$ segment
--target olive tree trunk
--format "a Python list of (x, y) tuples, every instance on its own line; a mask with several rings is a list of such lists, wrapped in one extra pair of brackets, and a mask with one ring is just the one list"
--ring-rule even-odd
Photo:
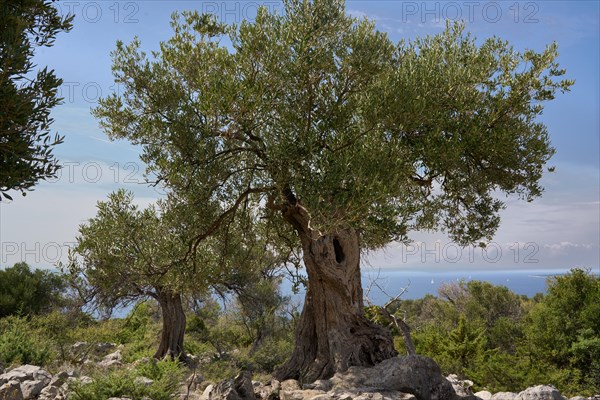
[(166, 355), (172, 360), (178, 359), (186, 362), (186, 357), (183, 346), (186, 323), (186, 317), (182, 305), (181, 296), (166, 289), (160, 288), (156, 290), (156, 297), (161, 308), (163, 325), (161, 335), (159, 347), (154, 356), (157, 359), (163, 359)]
[(358, 232), (350, 228), (326, 235), (322, 235), (310, 228), (308, 212), (302, 207), (296, 204), (283, 208), (283, 214), (287, 221), (293, 225), (300, 237), (303, 249), (303, 257), (308, 276), (308, 285), (304, 306), (295, 335), (295, 347), (291, 358), (275, 372), (274, 377), (279, 380), (295, 378), (307, 382), (331, 377), (334, 373), (346, 371), (350, 366), (371, 366), (396, 355), (391, 334), (384, 328), (373, 323), (364, 316), (363, 295), (360, 272), (360, 249)]

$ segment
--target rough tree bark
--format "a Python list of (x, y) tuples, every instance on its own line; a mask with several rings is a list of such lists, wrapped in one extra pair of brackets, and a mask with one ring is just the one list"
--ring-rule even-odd
[(182, 361), (186, 361), (186, 355), (183, 347), (186, 319), (182, 305), (181, 296), (166, 289), (160, 288), (156, 288), (156, 297), (161, 308), (163, 324), (159, 347), (154, 356), (157, 359), (162, 359), (166, 356), (173, 360), (178, 359)]
[(349, 228), (327, 235), (322, 235), (311, 228), (309, 214), (294, 200), (282, 208), (283, 216), (297, 231), (302, 243), (304, 261), (308, 276), (308, 285), (304, 306), (295, 335), (295, 347), (291, 358), (273, 374), (277, 380), (291, 379), (301, 379), (306, 382), (330, 378), (334, 373), (345, 371), (351, 366), (370, 366), (396, 355), (391, 335), (386, 329), (371, 322), (364, 315), (363, 294), (360, 273), (360, 257), (359, 234), (353, 229)]

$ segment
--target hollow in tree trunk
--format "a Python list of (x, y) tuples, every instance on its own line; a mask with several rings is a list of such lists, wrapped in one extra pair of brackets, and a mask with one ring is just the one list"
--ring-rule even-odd
[(156, 293), (156, 297), (161, 308), (163, 324), (159, 347), (154, 356), (157, 359), (162, 359), (167, 356), (172, 360), (178, 359), (182, 361), (186, 361), (186, 356), (183, 347), (185, 327), (186, 327), (186, 318), (183, 309), (180, 295), (163, 288), (157, 288)]
[(297, 203), (282, 207), (282, 212), (287, 221), (292, 224), (298, 233), (302, 244), (304, 261), (308, 276), (308, 285), (304, 306), (295, 335), (295, 347), (291, 358), (274, 373), (275, 378), (281, 380), (293, 378), (309, 382), (319, 379), (327, 379), (337, 372), (345, 371), (351, 366), (370, 366), (396, 355), (391, 334), (384, 328), (373, 323), (365, 317), (360, 272), (360, 257), (359, 234), (353, 229), (349, 228), (327, 235), (322, 235), (310, 228), (308, 212)]

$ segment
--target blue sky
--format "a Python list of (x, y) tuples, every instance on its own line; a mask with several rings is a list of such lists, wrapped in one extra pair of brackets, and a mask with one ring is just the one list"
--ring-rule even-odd
[[(517, 269), (562, 270), (575, 266), (586, 266), (598, 271), (600, 263), (600, 147), (599, 100), (600, 86), (599, 1), (561, 1), (489, 2), (485, 1), (431, 2), (393, 1), (348, 1), (346, 11), (357, 16), (365, 16), (376, 21), (378, 29), (386, 31), (394, 41), (440, 32), (448, 19), (464, 19), (468, 30), (480, 39), (496, 35), (508, 40), (519, 50), (530, 48), (540, 51), (549, 43), (558, 41), (561, 64), (576, 83), (571, 91), (548, 104), (541, 119), (547, 125), (557, 153), (550, 163), (557, 171), (544, 177), (545, 194), (531, 204), (510, 199), (500, 228), (489, 250), (460, 249), (439, 233), (417, 233), (415, 245), (408, 248), (392, 244), (384, 251), (371, 254), (365, 261), (374, 267), (427, 270), (500, 270)], [(65, 142), (54, 151), (65, 167), (57, 180), (43, 183), (25, 197), (15, 196), (15, 202), (0, 204), (0, 265), (5, 266), (22, 260), (39, 267), (52, 267), (58, 260), (65, 260), (69, 244), (74, 241), (78, 225), (94, 215), (96, 202), (121, 186), (133, 190), (140, 204), (147, 204), (160, 197), (161, 192), (142, 183), (144, 166), (138, 159), (139, 149), (124, 142), (109, 142), (90, 113), (98, 98), (120, 89), (112, 83), (110, 52), (118, 39), (128, 42), (137, 34), (146, 50), (157, 49), (159, 41), (170, 38), (170, 14), (176, 10), (195, 9), (215, 13), (228, 23), (253, 18), (259, 3), (278, 12), (284, 7), (277, 1), (109, 1), (60, 1), (58, 6), (64, 14), (74, 10), (76, 16), (74, 29), (69, 34), (61, 34), (52, 48), (38, 49), (35, 60), (38, 65), (53, 68), (64, 81), (61, 92), (66, 101), (53, 111), (53, 130), (65, 135)]]

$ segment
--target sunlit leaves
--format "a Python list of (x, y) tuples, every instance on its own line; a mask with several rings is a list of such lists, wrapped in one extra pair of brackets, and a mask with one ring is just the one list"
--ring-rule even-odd
[(0, 19), (2, 23), (0, 34), (0, 107), (2, 111), (0, 115), (0, 195), (0, 202), (3, 198), (12, 199), (5, 192), (12, 190), (20, 191), (23, 195), (39, 181), (55, 177), (60, 167), (52, 152), (55, 146), (63, 142), (63, 138), (57, 134), (51, 136), (49, 130), (53, 120), (50, 116), (50, 110), (61, 102), (56, 92), (63, 81), (55, 76), (54, 71), (42, 68), (32, 77), (35, 66), (31, 60), (34, 55), (36, 46), (51, 46), (59, 32), (71, 30), (73, 16), (61, 17), (51, 1), (37, 0), (27, 0), (16, 2), (4, 1), (0, 6)]
[(500, 193), (515, 194), (529, 201), (542, 193), (539, 182), (545, 164), (553, 152), (545, 126), (536, 121), (544, 102), (553, 99), (556, 91), (567, 91), (572, 81), (556, 79), (565, 74), (556, 63), (557, 49), (554, 43), (541, 53), (528, 50), (519, 52), (497, 37), (478, 42), (459, 24), (451, 24), (440, 34), (394, 44), (384, 33), (376, 31), (373, 22), (346, 16), (342, 0), (286, 1), (282, 15), (260, 8), (254, 21), (225, 26), (213, 17), (191, 12), (173, 16), (174, 37), (160, 44), (160, 50), (148, 58), (136, 42), (129, 46), (119, 45), (113, 56), (115, 76), (125, 87), (124, 94), (103, 99), (95, 112), (112, 138), (125, 138), (144, 146), (143, 158), (150, 168), (182, 200), (197, 205), (200, 214), (205, 204), (241, 212), (240, 199), (256, 208), (286, 200), (282, 194), (290, 190), (310, 214), (312, 227), (323, 233), (350, 226), (361, 231), (363, 246), (372, 249), (394, 240), (404, 240), (412, 229), (445, 229), (458, 243), (465, 244), (491, 237), (499, 225)]

